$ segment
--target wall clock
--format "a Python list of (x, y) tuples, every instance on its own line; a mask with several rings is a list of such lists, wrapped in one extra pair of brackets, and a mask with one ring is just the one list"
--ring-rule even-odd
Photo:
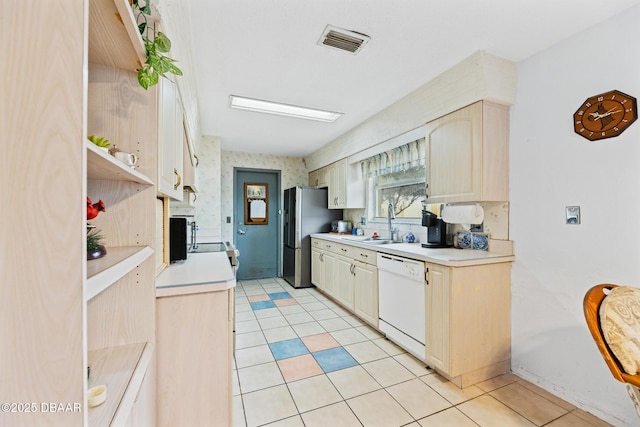
[(574, 129), (576, 133), (592, 141), (618, 136), (634, 122), (637, 118), (637, 103), (635, 98), (616, 90), (593, 96), (587, 99), (574, 114)]

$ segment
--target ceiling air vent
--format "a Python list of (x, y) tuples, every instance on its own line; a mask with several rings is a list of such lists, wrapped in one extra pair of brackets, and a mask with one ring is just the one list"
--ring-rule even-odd
[(358, 32), (347, 30), (329, 25), (327, 25), (317, 44), (329, 47), (349, 52), (356, 55), (370, 39), (370, 37), (364, 34)]

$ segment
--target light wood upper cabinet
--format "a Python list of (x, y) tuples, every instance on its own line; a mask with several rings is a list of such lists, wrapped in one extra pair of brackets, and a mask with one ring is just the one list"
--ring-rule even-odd
[(426, 124), (427, 203), (436, 203), (480, 201), (508, 201), (509, 196), (508, 179), (508, 149), (509, 115), (508, 107), (485, 101), (480, 101)]
[(365, 208), (364, 182), (360, 177), (356, 166), (348, 164), (346, 158), (326, 166), (328, 181), (328, 207), (332, 209)]
[(183, 143), (184, 133), (182, 107), (175, 83), (162, 77), (158, 85), (159, 89), (158, 113), (159, 139), (158, 178), (158, 193), (179, 201), (183, 200)]
[(329, 185), (329, 179), (327, 166), (318, 170), (317, 171), (317, 181), (316, 188), (327, 188)]
[(318, 185), (318, 170), (315, 170), (308, 173), (308, 186), (315, 188), (319, 188)]
[(309, 181), (308, 185), (314, 188), (326, 188), (329, 186), (328, 179), (328, 167), (325, 167), (309, 172)]
[(197, 154), (192, 152), (192, 145), (188, 143), (186, 130), (183, 126), (183, 175), (184, 173), (183, 182), (183, 187), (190, 189), (191, 192), (198, 193), (199, 182), (198, 167), (199, 160)]

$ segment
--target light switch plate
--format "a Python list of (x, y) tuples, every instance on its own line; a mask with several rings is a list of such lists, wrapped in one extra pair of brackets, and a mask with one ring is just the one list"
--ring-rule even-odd
[(580, 207), (578, 206), (567, 206), (566, 209), (566, 224), (580, 224)]

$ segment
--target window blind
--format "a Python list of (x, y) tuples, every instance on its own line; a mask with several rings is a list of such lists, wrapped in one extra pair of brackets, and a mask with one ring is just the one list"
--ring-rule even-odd
[(374, 176), (383, 175), (391, 173), (398, 172), (425, 165), (425, 138), (421, 138), (395, 148), (375, 155), (361, 161), (361, 165), (362, 175), (365, 179)]

